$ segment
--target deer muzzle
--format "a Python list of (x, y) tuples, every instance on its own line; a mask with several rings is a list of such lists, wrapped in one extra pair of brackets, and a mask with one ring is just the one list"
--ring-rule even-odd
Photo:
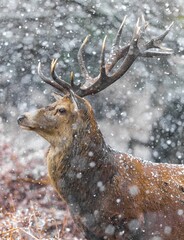
[(22, 128), (26, 129), (27, 130), (33, 130), (33, 124), (32, 123), (26, 114), (22, 115), (20, 115), (17, 119), (18, 125)]

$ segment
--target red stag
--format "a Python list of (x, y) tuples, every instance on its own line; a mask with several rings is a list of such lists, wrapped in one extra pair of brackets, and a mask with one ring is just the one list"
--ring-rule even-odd
[[(76, 85), (72, 74), (71, 79), (71, 84), (67, 83), (57, 75), (55, 70), (57, 61), (52, 60), (50, 77), (46, 77), (42, 72), (40, 63), (37, 71), (42, 80), (59, 90), (61, 94), (55, 94), (56, 101), (48, 106), (37, 110), (34, 114), (26, 113), (18, 118), (18, 123), (22, 128), (34, 131), (51, 143), (47, 155), (48, 172), (52, 184), (61, 197), (65, 200), (71, 212), (73, 218), (79, 229), (83, 230), (86, 240), (116, 240), (120, 239), (129, 240), (165, 240), (184, 239), (184, 166), (179, 165), (159, 164), (143, 161), (127, 154), (114, 151), (105, 143), (103, 136), (97, 125), (91, 105), (84, 97), (101, 91), (123, 76), (138, 56), (144, 57), (163, 56), (170, 55), (172, 51), (161, 46), (162, 41), (169, 31), (171, 26), (162, 34), (141, 46), (139, 41), (146, 27), (144, 19), (138, 21), (135, 27), (131, 42), (124, 47), (120, 47), (120, 40), (125, 18), (117, 34), (111, 51), (109, 60), (105, 62), (105, 46), (106, 36), (103, 42), (99, 76), (92, 78), (88, 72), (83, 57), (83, 53), (88, 37), (84, 41), (79, 50), (78, 59), (82, 74), (85, 79), (84, 84)], [(120, 66), (113, 71), (111, 71), (120, 60)]]

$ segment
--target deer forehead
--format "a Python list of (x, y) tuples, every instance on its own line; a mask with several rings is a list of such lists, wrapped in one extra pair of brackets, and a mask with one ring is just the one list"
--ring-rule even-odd
[(75, 106), (74, 105), (74, 104), (69, 97), (64, 97), (56, 101), (53, 105), (55, 108), (65, 108), (67, 110), (73, 111)]

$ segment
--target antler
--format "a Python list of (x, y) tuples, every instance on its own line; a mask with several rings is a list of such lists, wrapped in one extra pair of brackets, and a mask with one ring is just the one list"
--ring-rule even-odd
[[(146, 43), (140, 48), (139, 45), (139, 40), (142, 36), (148, 24), (145, 22), (144, 17), (138, 19), (130, 43), (123, 47), (120, 46), (120, 42), (123, 28), (125, 24), (126, 16), (125, 16), (120, 27), (113, 43), (109, 59), (106, 64), (105, 59), (105, 45), (107, 36), (104, 38), (101, 52), (100, 71), (98, 76), (93, 78), (89, 74), (84, 62), (83, 54), (84, 50), (89, 38), (89, 35), (86, 37), (81, 46), (78, 53), (78, 60), (81, 72), (85, 80), (84, 84), (75, 85), (74, 80), (74, 76), (72, 72), (71, 77), (71, 84), (69, 84), (63, 80), (57, 75), (55, 70), (57, 62), (57, 60), (53, 60), (51, 64), (51, 74), (52, 80), (44, 76), (41, 70), (41, 66), (39, 63), (38, 71), (39, 75), (43, 80), (56, 88), (62, 92), (65, 93), (71, 90), (81, 97), (88, 95), (95, 94), (101, 91), (116, 81), (126, 73), (126, 72), (134, 62), (138, 56), (142, 57), (167, 56), (173, 53), (172, 49), (165, 48), (160, 45), (172, 27), (173, 23), (159, 36)], [(123, 60), (118, 69), (111, 73), (111, 71), (114, 67), (119, 61), (119, 60)]]

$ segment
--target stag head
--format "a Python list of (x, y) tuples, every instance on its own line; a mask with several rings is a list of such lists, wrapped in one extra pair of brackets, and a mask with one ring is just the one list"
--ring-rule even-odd
[[(88, 119), (85, 117), (90, 108), (88, 115), (92, 115), (92, 110), (90, 106), (89, 108), (89, 103), (84, 99), (80, 98), (79, 96), (75, 96), (71, 93), (64, 96), (54, 93), (54, 96), (56, 100), (55, 102), (45, 107), (39, 109), (32, 113), (26, 113), (18, 118), (18, 123), (23, 129), (35, 131), (37, 133), (47, 140), (52, 145), (58, 145), (60, 141), (66, 141), (78, 131), (82, 128), (84, 128), (85, 123), (87, 126)], [(60, 139), (62, 135), (63, 139)]]

